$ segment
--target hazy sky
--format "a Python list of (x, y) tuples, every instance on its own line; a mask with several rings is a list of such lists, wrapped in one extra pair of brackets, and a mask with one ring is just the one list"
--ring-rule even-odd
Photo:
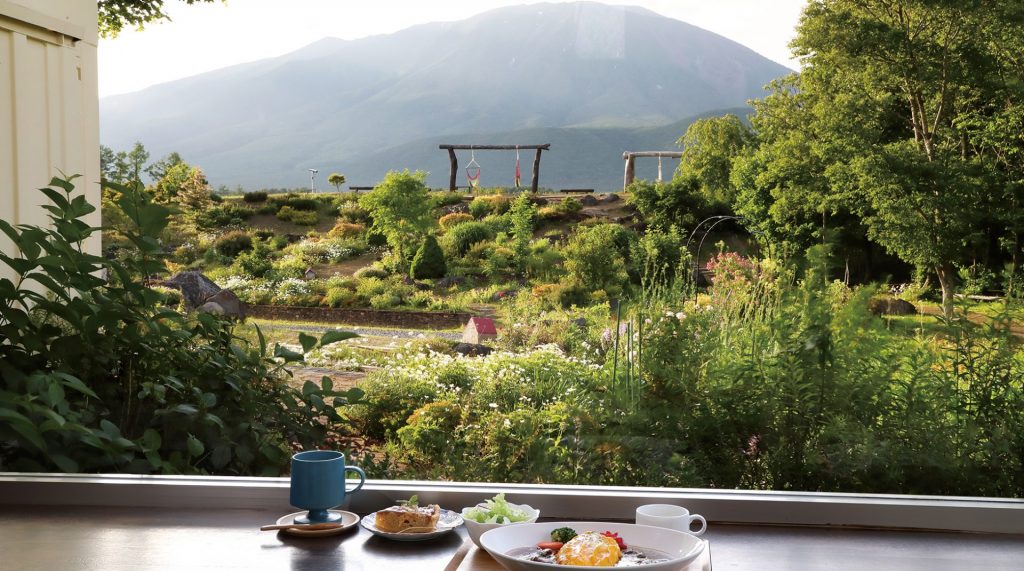
[[(111, 40), (101, 40), (99, 47), (99, 95), (103, 96), (140, 90), (148, 86), (240, 63), (281, 55), (328, 36), (350, 39), (394, 32), (419, 23), (460, 20), (501, 6), (533, 3), (513, 0), (375, 0), (371, 2), (357, 2), (353, 0), (228, 0), (227, 4), (218, 3), (188, 6), (175, 0), (165, 3), (173, 21), (152, 25), (142, 32), (130, 30)], [(806, 0), (618, 0), (604, 3), (643, 6), (656, 12), (714, 32), (738, 42), (777, 62), (797, 69), (787, 47)]]

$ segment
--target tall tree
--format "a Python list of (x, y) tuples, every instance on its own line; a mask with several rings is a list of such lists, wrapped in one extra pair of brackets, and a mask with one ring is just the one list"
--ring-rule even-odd
[(701, 119), (690, 125), (683, 137), (677, 143), (683, 148), (682, 155), (677, 171), (677, 175), (693, 177), (700, 182), (702, 191), (710, 202), (732, 206), (735, 196), (735, 191), (730, 180), (733, 159), (742, 153), (753, 140), (753, 132), (737, 115), (729, 114), (719, 117)]
[(829, 225), (829, 216), (835, 213), (837, 207), (825, 174), (827, 160), (817, 132), (820, 128), (816, 115), (814, 94), (802, 89), (800, 76), (794, 75), (772, 82), (770, 94), (762, 100), (753, 102), (755, 112), (750, 121), (757, 138), (751, 137), (739, 156), (734, 158), (730, 176), (735, 192), (734, 211), (744, 218), (744, 225), (769, 243), (778, 257), (787, 257), (805, 252), (813, 242), (821, 240)]
[(361, 197), (359, 201), (360, 205), (369, 212), (372, 219), (372, 229), (385, 236), (389, 245), (397, 256), (401, 266), (407, 268), (406, 261), (434, 223), (429, 198), (429, 190), (425, 183), (426, 173), (421, 172), (411, 173), (407, 170), (402, 172), (394, 171), (387, 173), (384, 180), (371, 191)]
[(346, 181), (346, 177), (342, 174), (334, 172), (330, 174), (327, 178), (327, 182), (335, 187), (337, 192), (340, 192), (340, 188)]
[(942, 289), (944, 313), (951, 316), (956, 263), (977, 237), (977, 220), (995, 197), (986, 157), (968, 145), (972, 135), (968, 118), (993, 104), (993, 80), (1001, 71), (992, 44), (986, 40), (986, 29), (1014, 24), (992, 19), (991, 10), (995, 5), (1009, 6), (1014, 0), (815, 0), (804, 11), (793, 46), (804, 65), (802, 85), (830, 109), (821, 133), (827, 145), (848, 152), (827, 170), (830, 182), (862, 216), (871, 238), (904, 260), (935, 272)]
[(145, 168), (146, 174), (154, 181), (158, 181), (164, 178), (171, 167), (185, 162), (177, 152), (172, 152), (161, 159), (151, 164)]
[[(164, 10), (164, 0), (97, 0), (99, 32), (101, 36), (110, 38), (115, 37), (127, 26), (143, 29), (146, 24), (162, 20), (171, 20)], [(216, 0), (182, 0), (189, 5), (214, 2)]]

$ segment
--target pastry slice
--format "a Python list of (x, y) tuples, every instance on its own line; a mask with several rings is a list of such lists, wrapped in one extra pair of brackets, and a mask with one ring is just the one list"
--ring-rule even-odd
[(382, 531), (390, 533), (397, 533), (410, 528), (417, 528), (416, 532), (426, 532), (435, 529), (440, 515), (439, 505), (433, 504), (425, 507), (421, 507), (414, 505), (405, 505), (395, 506), (376, 512), (375, 519), (375, 527)]

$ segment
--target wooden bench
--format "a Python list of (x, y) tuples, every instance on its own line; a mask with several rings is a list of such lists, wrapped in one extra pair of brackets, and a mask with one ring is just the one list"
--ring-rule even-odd
[(354, 192), (365, 191), (372, 191), (374, 187), (372, 186), (349, 186), (349, 189)]
[(558, 192), (567, 194), (572, 193), (582, 193), (584, 194), (589, 193), (593, 193), (596, 191), (593, 189), (575, 189), (572, 188), (568, 189), (562, 189)]

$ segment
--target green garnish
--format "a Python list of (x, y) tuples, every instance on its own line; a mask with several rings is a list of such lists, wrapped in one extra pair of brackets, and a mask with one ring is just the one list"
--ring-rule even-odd
[(398, 500), (397, 503), (399, 505), (412, 508), (418, 508), (418, 495), (413, 494), (408, 500)]
[(576, 531), (568, 527), (556, 528), (551, 533), (551, 537), (552, 541), (566, 543), (578, 535)]
[(502, 524), (526, 521), (530, 515), (520, 508), (514, 507), (505, 500), (504, 493), (499, 493), (493, 498), (473, 508), (467, 509), (464, 515), (468, 518), (479, 523), (495, 523)]

